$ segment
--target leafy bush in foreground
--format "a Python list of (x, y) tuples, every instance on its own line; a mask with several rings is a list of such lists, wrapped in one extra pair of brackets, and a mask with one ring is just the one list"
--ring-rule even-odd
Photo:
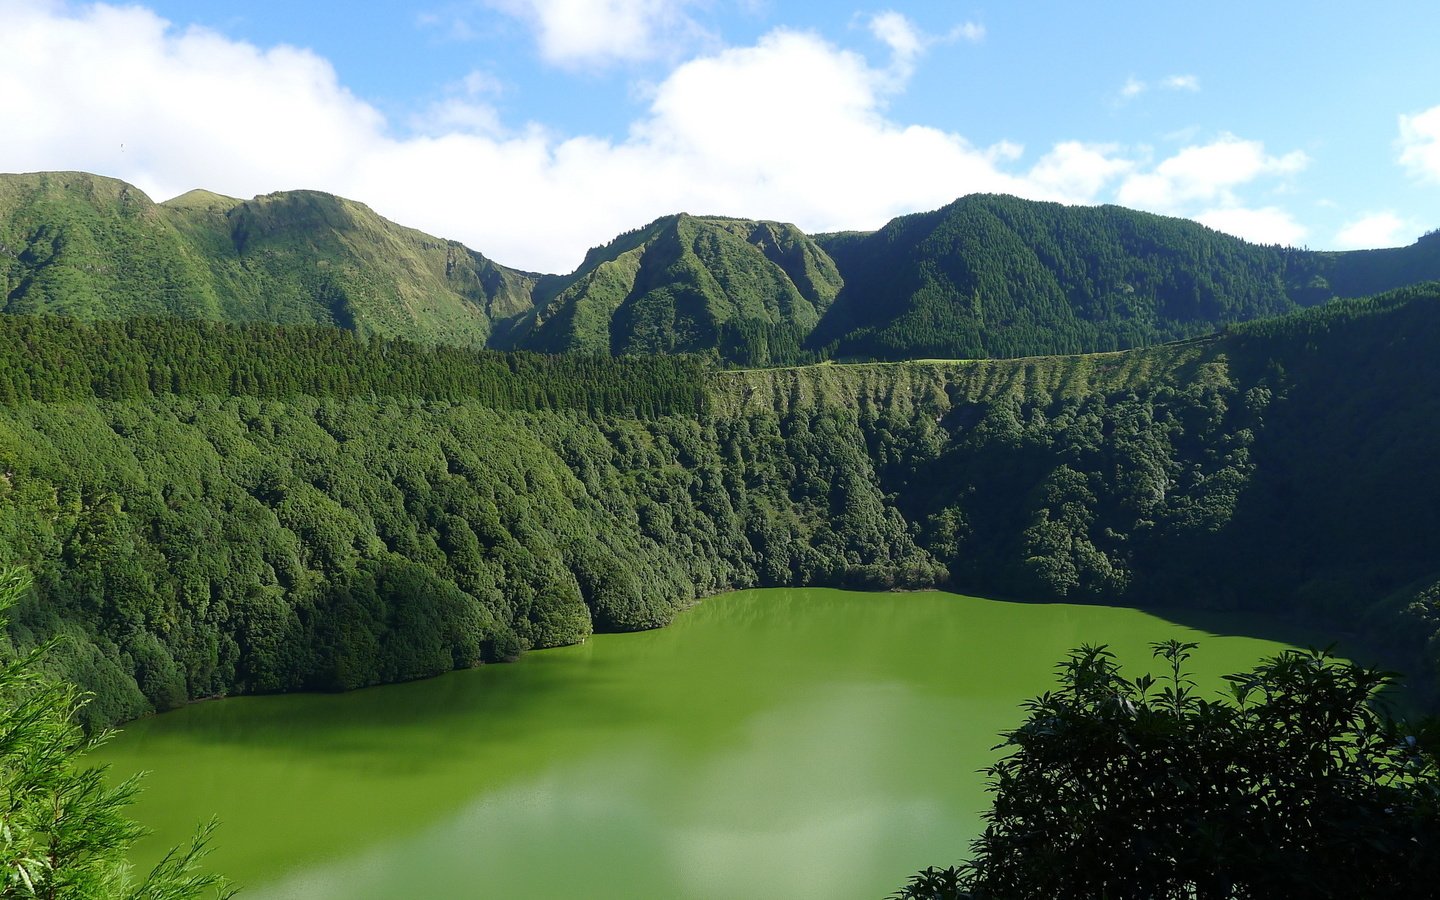
[(971, 860), (957, 867), (919, 872), (895, 897), (902, 898), (1131, 898), (1235, 898), (1431, 896), (1440, 880), (1440, 778), (1432, 728), (1408, 734), (1371, 705), (1376, 693), (1393, 684), (1393, 675), (1335, 659), (1323, 651), (1288, 651), (1243, 674), (1228, 676), (1230, 696), (1214, 701), (1199, 698), (1183, 665), (1196, 645), (1171, 641), (1155, 645), (1155, 654), (1169, 665), (1167, 676), (1127, 679), (1105, 647), (1082, 647), (1060, 665), (1060, 687), (1026, 703), (1027, 720), (1004, 738), (1010, 752), (988, 770), (995, 801)]
[[(31, 898), (79, 900), (187, 900), (213, 892), (220, 898), (231, 896), (224, 878), (196, 871), (212, 826), (201, 828), (188, 848), (174, 850), (142, 880), (133, 877), (126, 857), (131, 846), (145, 831), (124, 814), (139, 789), (136, 777), (111, 788), (106, 784), (105, 769), (87, 765), (82, 757), (105, 737), (87, 737), (72, 716), (85, 700), (72, 686), (40, 676), (35, 667), (44, 647), (13, 660), (5, 653), (0, 669), (0, 898)], [(0, 621), (28, 586), (28, 577), (12, 569), (0, 571)]]

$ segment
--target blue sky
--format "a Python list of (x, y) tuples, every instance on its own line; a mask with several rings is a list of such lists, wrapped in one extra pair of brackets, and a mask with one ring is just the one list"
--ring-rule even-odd
[(967, 192), (1000, 191), (1070, 203), (1114, 203), (1194, 219), (1253, 240), (1329, 249), (1403, 244), (1440, 225), (1440, 9), (1433, 1), (1358, 5), (1321, 2), (1073, 3), (884, 2), (865, 4), (739, 0), (433, 0), (421, 3), (165, 0), (122, 6), (42, 0), (0, 0), (1, 171), (80, 169), (131, 180), (159, 200), (198, 186), (241, 197), (307, 186), (359, 199), (396, 221), (464, 242), (505, 264), (542, 271), (568, 271), (593, 244), (668, 212), (714, 213), (790, 220), (809, 230), (870, 229), (899, 214), (937, 207)]

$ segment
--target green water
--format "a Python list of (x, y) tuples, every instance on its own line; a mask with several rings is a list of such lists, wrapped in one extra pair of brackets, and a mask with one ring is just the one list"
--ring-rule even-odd
[[(997, 732), (1018, 723), (1018, 702), (1049, 687), (1063, 651), (1084, 642), (1109, 642), (1126, 661), (1148, 660), (1148, 641), (1199, 633), (1132, 609), (1007, 603), (940, 593), (868, 594), (809, 589), (738, 592), (706, 601), (657, 632), (596, 636), (583, 646), (528, 654), (520, 662), (343, 695), (293, 695), (208, 702), (131, 725), (102, 755), (120, 771), (151, 770), (136, 816), (159, 832), (144, 852), (181, 841), (198, 822), (216, 813), (222, 821), (212, 865), (243, 883), (247, 898), (677, 897), (714, 898), (881, 898), (916, 869), (956, 861), (977, 829), (986, 798), (979, 768), (991, 760)], [(1215, 675), (1247, 668), (1282, 645), (1231, 636), (1203, 638), (1197, 669)]]

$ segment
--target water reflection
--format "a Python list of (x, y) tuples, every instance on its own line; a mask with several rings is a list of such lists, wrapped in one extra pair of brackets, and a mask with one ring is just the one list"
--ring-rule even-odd
[[(243, 698), (202, 704), (130, 726), (105, 753), (119, 771), (153, 770), (137, 814), (159, 832), (150, 849), (174, 843), (212, 812), (222, 817), (215, 866), (248, 883), (251, 898), (390, 898), (398, 896), (711, 896), (883, 897), (917, 867), (955, 859), (974, 833), (985, 798), (978, 770), (990, 760), (997, 733), (1017, 722), (1019, 701), (1051, 686), (1054, 665), (1066, 649), (1084, 642), (1110, 642), (1127, 661), (1148, 658), (1148, 641), (1197, 634), (1137, 610), (998, 602), (938, 593), (860, 594), (828, 590), (742, 591), (708, 600), (658, 632), (597, 636), (584, 646), (527, 655), (521, 662), (344, 695)], [(1205, 640), (1197, 663), (1213, 674), (1243, 669), (1280, 646), (1240, 636)], [(1243, 618), (1226, 630), (1244, 632)]]

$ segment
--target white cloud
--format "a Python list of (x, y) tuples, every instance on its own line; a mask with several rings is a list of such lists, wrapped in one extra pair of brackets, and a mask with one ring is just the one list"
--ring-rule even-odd
[(1267, 154), (1262, 142), (1242, 139), (1225, 133), (1210, 144), (1188, 146), (1161, 162), (1152, 171), (1133, 174), (1121, 185), (1117, 196), (1121, 204), (1160, 212), (1180, 214), (1195, 204), (1211, 204), (1223, 208), (1240, 206), (1234, 192), (1238, 188), (1264, 176), (1282, 176), (1297, 173), (1308, 165), (1309, 159), (1302, 151), (1294, 151), (1279, 157)]
[(956, 26), (947, 33), (946, 40), (952, 41), (959, 40), (964, 40), (971, 43), (980, 43), (985, 37), (987, 33), (984, 24), (968, 21)]
[(1118, 155), (1120, 149), (1113, 145), (1089, 145), (1074, 141), (1059, 143), (1032, 167), (1026, 179), (1053, 199), (1071, 203), (1093, 203), (1115, 179), (1133, 170), (1134, 163)]
[(698, 0), (484, 0), (487, 6), (523, 21), (534, 30), (541, 54), (546, 61), (565, 67), (601, 66), (617, 62), (646, 60), (668, 56), (678, 47), (704, 37), (707, 32), (685, 11)]
[(1119, 94), (1122, 100), (1127, 100), (1136, 97), (1143, 93), (1147, 90), (1147, 84), (1132, 76), (1127, 79), (1125, 83), (1121, 88)]
[(447, 87), (446, 95), (443, 99), (433, 103), (420, 114), (410, 117), (411, 128), (416, 133), (435, 136), (453, 132), (477, 134), (504, 135), (506, 131), (497, 108), (487, 100), (505, 93), (505, 85), (499, 78), (487, 72), (476, 70)]
[[(1177, 91), (1198, 92), (1200, 88), (1198, 77), (1191, 74), (1166, 76), (1155, 85), (1162, 90)], [(1122, 103), (1132, 100), (1151, 89), (1151, 84), (1130, 75), (1118, 92), (1118, 101)]]
[(1255, 209), (1235, 206), (1208, 210), (1194, 216), (1196, 220), (1209, 227), (1260, 244), (1276, 244), (1290, 246), (1299, 246), (1309, 231), (1293, 218), (1291, 214), (1274, 206)]
[[(860, 55), (837, 49), (812, 34), (777, 30), (752, 47), (732, 49), (682, 65), (657, 90), (649, 118), (634, 129), (626, 150), (655, 152), (681, 167), (673, 189), (718, 212), (792, 218), (826, 229), (882, 222), (895, 211), (942, 203), (970, 190), (1021, 190), (1021, 181), (1000, 172), (989, 152), (975, 148), (958, 135), (920, 126), (902, 127), (882, 117), (882, 95), (890, 86), (890, 73), (870, 67)], [(1000, 158), (1014, 151), (1012, 145), (999, 145), (994, 152)], [(774, 91), (775, 84), (787, 84), (786, 91)]]
[(1415, 177), (1434, 182), (1440, 183), (1440, 105), (1413, 115), (1402, 115), (1399, 120), (1401, 153), (1400, 161)]
[(339, 84), (332, 65), (312, 53), (285, 46), (262, 50), (197, 27), (177, 31), (152, 13), (137, 7), (86, 6), (71, 13), (63, 3), (0, 1), (0, 121), (7, 122), (0, 158), (6, 171), (71, 168), (122, 174), (162, 193), (208, 183), (220, 188), (252, 185), (263, 190), (305, 185), (343, 185), (384, 125), (382, 116)]
[(1420, 230), (1415, 224), (1402, 218), (1390, 210), (1365, 215), (1344, 225), (1334, 238), (1337, 249), (1367, 249), (1397, 247), (1411, 243)]
[(887, 11), (871, 17), (868, 25), (873, 36), (891, 49), (893, 73), (899, 86), (913, 74), (915, 63), (928, 47), (929, 39), (903, 15), (894, 11)]
[(914, 24), (905, 16), (892, 10), (873, 15), (869, 22), (870, 31), (877, 39), (884, 43), (899, 57), (914, 58), (925, 50), (927, 39)]
[(753, 46), (729, 49), (684, 63), (656, 86), (648, 110), (621, 140), (558, 136), (536, 125), (502, 129), (486, 101), (494, 85), (479, 77), (424, 114), (420, 136), (397, 138), (382, 115), (343, 88), (328, 61), (288, 46), (264, 50), (202, 29), (176, 29), (145, 8), (0, 1), (0, 120), (13, 124), (0, 146), (0, 170), (82, 169), (125, 178), (160, 200), (198, 186), (241, 197), (288, 188), (310, 187), (360, 199), (396, 221), (465, 242), (502, 262), (544, 271), (566, 271), (577, 263), (586, 248), (662, 214), (682, 210), (786, 219), (813, 230), (879, 226), (894, 215), (938, 206), (971, 191), (1048, 194), (1001, 169), (1020, 149), (1008, 143), (980, 149), (950, 131), (893, 123), (882, 114), (894, 73), (808, 33), (776, 30)]
[(867, 25), (872, 35), (889, 48), (892, 54), (891, 75), (894, 82), (892, 88), (899, 89), (913, 74), (916, 63), (933, 45), (964, 40), (974, 44), (984, 39), (985, 32), (984, 26), (973, 22), (962, 23), (943, 35), (932, 35), (921, 30), (903, 14), (889, 10), (870, 16)]
[[(1260, 144), (1227, 135), (1209, 145), (1188, 147), (1155, 166), (1140, 166), (1126, 148), (1062, 141), (1026, 163), (1026, 149), (1008, 140), (977, 147), (955, 132), (897, 122), (886, 115), (886, 102), (897, 87), (894, 65), (878, 66), (811, 33), (776, 29), (753, 45), (713, 52), (677, 66), (648, 92), (646, 110), (620, 139), (559, 135), (538, 124), (503, 124), (488, 103), (501, 86), (483, 73), (454, 85), (445, 101), (421, 113), (417, 136), (398, 136), (383, 116), (344, 88), (326, 59), (289, 47), (263, 49), (202, 29), (177, 29), (143, 7), (73, 6), (47, 0), (0, 0), (0, 120), (8, 124), (0, 149), (0, 171), (79, 169), (124, 178), (160, 200), (198, 186), (240, 197), (305, 186), (361, 200), (395, 221), (465, 243), (505, 264), (554, 273), (571, 270), (589, 247), (663, 214), (682, 211), (780, 219), (813, 231), (878, 227), (895, 215), (935, 208), (969, 192), (1001, 192), (1073, 203), (1112, 199), (1159, 212), (1211, 211), (1215, 221), (1239, 222), (1247, 214), (1244, 189), (1265, 176), (1280, 177), (1305, 165), (1304, 154), (1269, 155)], [(887, 32), (896, 57), (935, 40), (891, 22)], [(1252, 238), (1266, 221), (1275, 233), (1284, 215), (1264, 209), (1249, 212)]]

